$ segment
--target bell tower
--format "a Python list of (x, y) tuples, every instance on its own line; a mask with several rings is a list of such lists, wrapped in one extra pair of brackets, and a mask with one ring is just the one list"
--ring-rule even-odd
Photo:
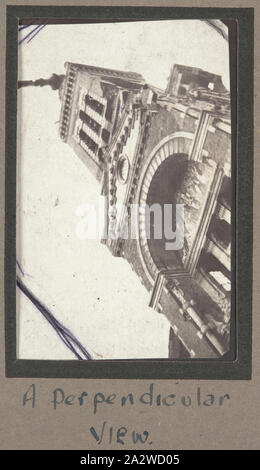
[[(220, 77), (197, 68), (175, 65), (171, 71), (167, 87), (165, 92), (146, 83), (139, 74), (78, 64), (66, 63), (67, 71), (63, 87), (60, 129), (60, 137), (71, 146), (101, 184), (101, 193), (105, 200), (105, 221), (102, 243), (106, 244), (112, 255), (124, 257), (150, 294), (150, 307), (168, 319), (170, 331), (169, 342), (169, 355), (180, 354), (180, 358), (212, 358), (222, 356), (230, 350), (231, 294), (231, 203), (232, 195), (231, 172), (231, 142), (230, 99)], [(164, 206), (172, 206), (172, 235), (154, 236), (154, 213), (146, 210), (156, 206), (162, 209), (161, 216), (162, 228), (165, 228)], [(183, 206), (183, 220), (184, 234), (182, 247), (175, 244), (176, 206)], [(167, 249), (169, 243), (175, 245), (174, 249)]]

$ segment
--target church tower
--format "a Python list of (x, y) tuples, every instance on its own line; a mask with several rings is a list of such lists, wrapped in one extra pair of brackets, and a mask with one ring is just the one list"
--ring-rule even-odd
[[(62, 101), (60, 124), (60, 135), (62, 140), (70, 145), (100, 183), (100, 192), (105, 198), (105, 229), (102, 241), (114, 256), (123, 256), (139, 277), (141, 282), (150, 293), (150, 306), (169, 320), (169, 357), (180, 358), (210, 358), (221, 357), (230, 350), (231, 300), (231, 204), (232, 196), (231, 173), (231, 143), (230, 98), (220, 76), (195, 68), (177, 65), (172, 68), (165, 92), (147, 83), (140, 74), (66, 62), (66, 74), (61, 94)], [(160, 236), (155, 234), (155, 208), (172, 207), (172, 222), (171, 241), (164, 230)], [(184, 232), (182, 246), (176, 245), (177, 207), (183, 207), (183, 220)], [(167, 216), (162, 208), (160, 225), (165, 228)]]

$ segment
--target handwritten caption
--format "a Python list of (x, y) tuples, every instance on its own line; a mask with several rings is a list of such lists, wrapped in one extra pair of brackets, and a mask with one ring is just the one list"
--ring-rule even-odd
[[(108, 394), (100, 392), (90, 393), (83, 391), (79, 393), (68, 393), (62, 388), (58, 387), (51, 392), (48, 403), (55, 412), (71, 407), (87, 407), (92, 415), (101, 415), (104, 409), (111, 408), (112, 413), (117, 410), (114, 408), (125, 408), (128, 412), (136, 406), (150, 408), (174, 407), (179, 406), (184, 408), (205, 407), (222, 407), (231, 399), (228, 393), (221, 394), (207, 393), (198, 387), (188, 394), (182, 394), (178, 388), (179, 382), (175, 382), (175, 386), (174, 393), (165, 394), (156, 389), (155, 385), (152, 382), (143, 393), (139, 394), (134, 392), (130, 392), (124, 395), (113, 393)], [(103, 421), (99, 426), (90, 426), (89, 429), (90, 434), (96, 443), (100, 444), (105, 442), (109, 444), (115, 443), (121, 445), (125, 445), (126, 441), (130, 439), (133, 444), (144, 444), (151, 445), (152, 443), (150, 430), (144, 429), (130, 429), (127, 424), (119, 427), (111, 426), (107, 421)], [(22, 403), (23, 407), (37, 408), (37, 390), (35, 384), (31, 384), (23, 395)]]

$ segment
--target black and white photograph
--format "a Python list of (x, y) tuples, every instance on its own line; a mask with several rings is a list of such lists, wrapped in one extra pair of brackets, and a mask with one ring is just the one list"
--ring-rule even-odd
[(18, 29), (16, 255), (17, 287), (16, 314), (17, 359), (44, 360), (82, 360), (89, 361), (141, 359), (167, 359), (186, 361), (201, 359), (220, 359), (232, 353), (231, 330), (235, 320), (231, 304), (233, 284), (232, 237), (233, 201), (230, 61), (228, 26), (221, 20), (171, 19), (165, 20), (85, 23), (20, 21)]

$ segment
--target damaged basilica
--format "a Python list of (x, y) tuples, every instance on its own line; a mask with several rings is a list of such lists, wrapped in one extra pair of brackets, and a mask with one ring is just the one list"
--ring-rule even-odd
[[(221, 76), (207, 72), (202, 69), (175, 64), (170, 71), (166, 90), (162, 90), (146, 82), (140, 74), (66, 62), (65, 78), (60, 89), (61, 106), (60, 125), (60, 136), (73, 150), (100, 183), (100, 193), (108, 198), (105, 215), (109, 234), (100, 241), (106, 244), (112, 255), (125, 258), (150, 294), (150, 307), (168, 319), (170, 328), (169, 345), (169, 358), (220, 358), (230, 350), (231, 299), (231, 139), (230, 96), (223, 84)], [(174, 208), (179, 204), (184, 205), (184, 246), (178, 250), (166, 250), (166, 237), (148, 237), (148, 231), (153, 230), (152, 216), (148, 219), (144, 208), (155, 204), (170, 205)], [(123, 237), (118, 227), (128, 222), (133, 204), (140, 208), (137, 226), (138, 237)]]

